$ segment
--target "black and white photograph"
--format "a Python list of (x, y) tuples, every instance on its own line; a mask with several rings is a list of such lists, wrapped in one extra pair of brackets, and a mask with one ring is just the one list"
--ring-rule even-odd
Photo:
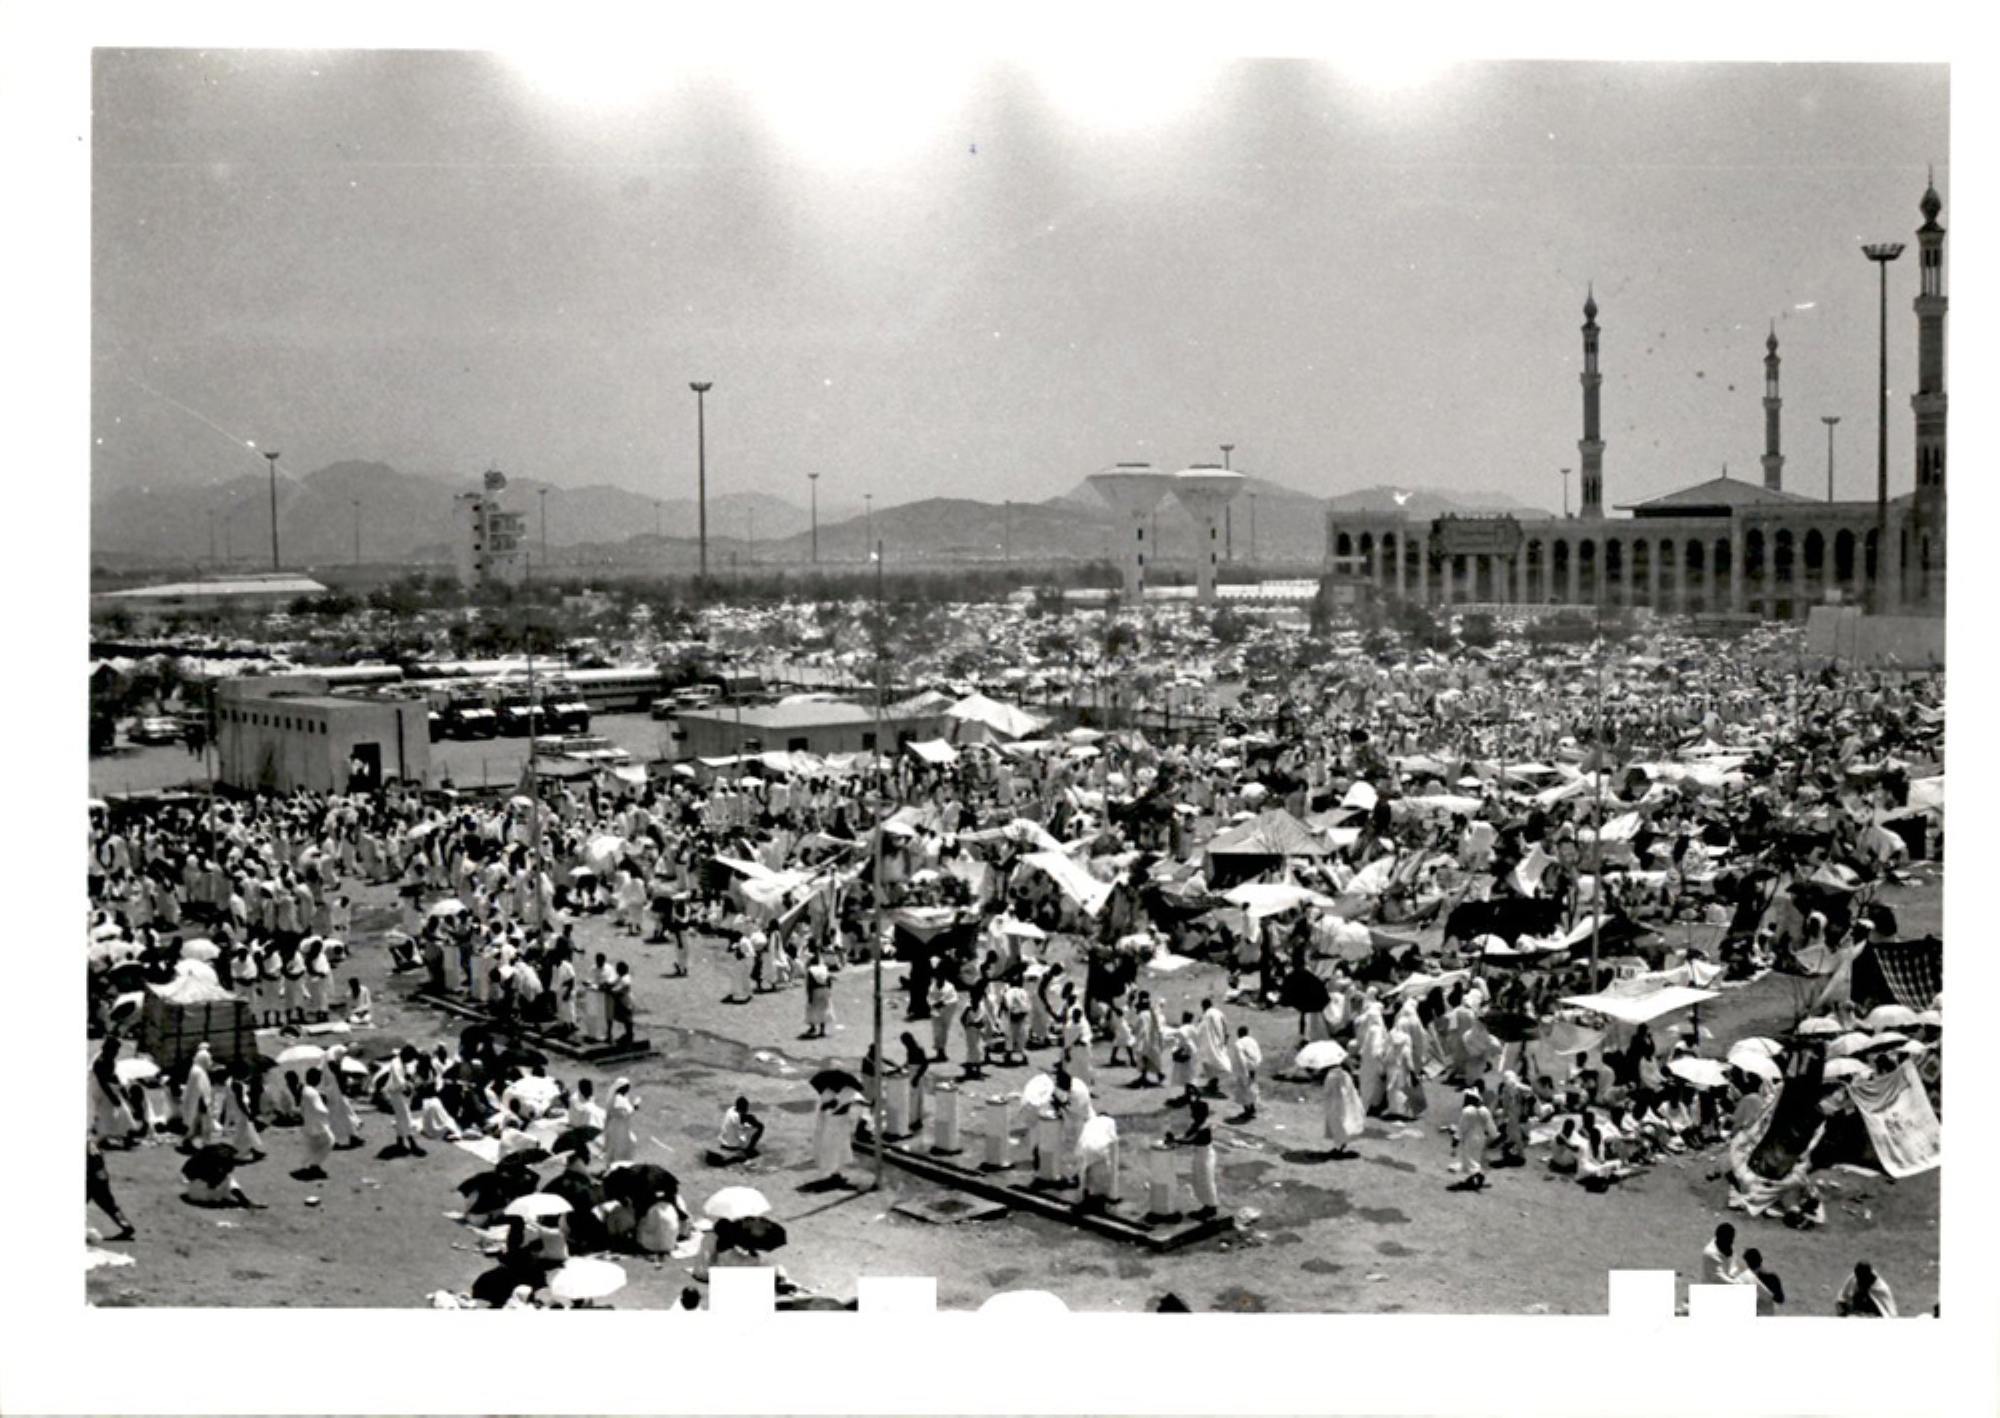
[[(47, 796), (52, 1009), (34, 1069), (86, 1103), (81, 1313), (162, 1312), (215, 1337), (273, 1312), (528, 1311), (712, 1311), (864, 1312), (878, 1278), (922, 1278), (937, 1308), (1061, 1333), (1097, 1314), (1496, 1319), (1559, 1370), (1571, 1321), (1613, 1312), (1621, 1273), (1645, 1272), (1660, 1334), (1781, 1334), (1796, 1319), (1896, 1320), (1934, 1342), (1968, 1192), (1943, 1185), (1944, 963), (1976, 950), (1977, 855), (1943, 870), (1955, 65), (1935, 60), (1380, 56), (1187, 49), (1134, 61), (938, 47), (678, 49), (638, 32), (535, 44), (92, 43), (87, 73), (83, 428), (52, 444), (79, 521), (64, 584), (87, 596), (88, 737)], [(60, 843), (87, 790), (88, 870)], [(47, 662), (75, 676), (73, 596)], [(1644, 1346), (1668, 1370), (1700, 1360), (1698, 1340)], [(614, 1316), (550, 1330), (551, 1359)]]

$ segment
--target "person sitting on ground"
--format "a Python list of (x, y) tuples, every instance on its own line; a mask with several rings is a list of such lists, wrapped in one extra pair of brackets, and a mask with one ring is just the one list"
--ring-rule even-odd
[(372, 994), (359, 977), (350, 977), (349, 983), (350, 989), (349, 1010), (347, 1022), (350, 1026), (372, 1026)]
[(722, 1118), (717, 1152), (727, 1162), (744, 1160), (756, 1155), (761, 1140), (766, 1130), (764, 1122), (753, 1114), (747, 1098), (738, 1096)]
[(1869, 1262), (1857, 1262), (1852, 1274), (1844, 1284), (1836, 1303), (1836, 1315), (1843, 1317), (1874, 1317), (1897, 1318), (1898, 1313), (1890, 1286), (1874, 1272)]

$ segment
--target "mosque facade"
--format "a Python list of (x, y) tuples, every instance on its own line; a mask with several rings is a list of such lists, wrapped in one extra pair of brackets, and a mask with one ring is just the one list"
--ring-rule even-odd
[[(1859, 604), (1883, 614), (1942, 616), (1945, 602), (1946, 466), (1945, 316), (1941, 201), (1931, 185), (1919, 204), (1925, 222), (1917, 231), (1920, 288), (1914, 304), (1919, 344), (1913, 490), (1888, 500), (1885, 520), (1875, 500), (1834, 501), (1806, 496), (1783, 487), (1781, 360), (1775, 329), (1765, 341), (1765, 444), (1759, 480), (1723, 476), (1606, 514), (1604, 502), (1605, 441), (1601, 434), (1598, 306), (1590, 292), (1583, 308), (1582, 436), (1578, 443), (1581, 505), (1576, 515), (1413, 518), (1396, 511), (1329, 513), (1326, 544), (1331, 573), (1425, 605), (1595, 605), (1645, 608), (1659, 613), (1748, 615), (1766, 619), (1803, 619), (1814, 604)], [(1887, 565), (1878, 546), (1881, 521), (1887, 524)]]

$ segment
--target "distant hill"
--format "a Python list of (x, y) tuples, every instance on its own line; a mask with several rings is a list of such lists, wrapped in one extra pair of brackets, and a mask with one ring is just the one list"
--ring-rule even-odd
[(1375, 486), (1327, 498), (1324, 505), (1331, 511), (1367, 512), (1401, 510), (1412, 517), (1433, 517), (1446, 514), (1511, 513), (1545, 516), (1549, 514), (1506, 494), (1484, 490), (1464, 493), (1445, 493), (1433, 489)]

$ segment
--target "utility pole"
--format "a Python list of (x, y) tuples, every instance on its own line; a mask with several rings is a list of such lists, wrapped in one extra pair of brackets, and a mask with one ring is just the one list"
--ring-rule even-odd
[(690, 389), (697, 394), (698, 438), (698, 505), (699, 583), (705, 595), (708, 578), (708, 559), (706, 509), (705, 424), (705, 395), (713, 386), (712, 381), (697, 381), (690, 384)]
[(361, 517), (362, 499), (356, 498), (351, 500), (354, 511), (354, 564), (358, 569), (361, 564)]
[[(1874, 584), (1871, 588), (1871, 610), (1878, 614), (1895, 606), (1901, 590), (1891, 580), (1891, 552), (1888, 521), (1887, 434), (1887, 396), (1886, 279), (1887, 267), (1904, 249), (1902, 243), (1879, 243), (1863, 246), (1865, 256), (1877, 265), (1880, 278), (1880, 319), (1878, 405), (1877, 549)], [(1900, 574), (1900, 560), (1898, 556), (1895, 573)]]
[(271, 527), (272, 567), (273, 572), (281, 571), (275, 474), (280, 453), (274, 449), (263, 453), (269, 468), (270, 523)]
[[(885, 1166), (883, 1129), (884, 1021), (882, 936), (884, 921), (884, 825), (889, 815), (887, 781), (885, 776), (883, 809), (876, 824), (873, 867), (873, 908), (871, 961), (873, 1017), (873, 1099), (870, 1123), (875, 1162), (874, 1188), (882, 1187)], [(877, 643), (874, 712), (876, 755), (883, 756), (886, 631), (882, 621), (883, 560), (879, 544), (874, 546)]]
[(817, 482), (821, 474), (817, 472), (808, 472), (811, 506), (810, 560), (812, 565), (817, 566), (819, 561), (817, 522)]
[(1840, 416), (1822, 416), (1821, 421), (1826, 425), (1828, 437), (1827, 450), (1827, 500), (1830, 504), (1835, 500), (1834, 481), (1835, 459), (1834, 454), (1834, 428), (1840, 421)]

